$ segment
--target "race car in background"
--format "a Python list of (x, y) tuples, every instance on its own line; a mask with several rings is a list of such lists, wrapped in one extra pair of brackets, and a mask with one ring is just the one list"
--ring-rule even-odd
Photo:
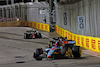
[(31, 31), (26, 31), (26, 33), (24, 33), (24, 39), (33, 39), (38, 38), (42, 38), (42, 36), (40, 32), (33, 30), (29, 30)]
[[(37, 48), (36, 51), (34, 52), (34, 54), (33, 54), (33, 58), (35, 58), (36, 60), (42, 60), (43, 58), (53, 58), (54, 59), (63, 57), (63, 58), (80, 58), (81, 57), (81, 47), (80, 46), (77, 46), (75, 45), (75, 41), (72, 41), (72, 40), (68, 40), (62, 37), (61, 38), (54, 38), (55, 39), (55, 41), (49, 41), (49, 48), (46, 49), (44, 50), (41, 48)], [(59, 42), (60, 41), (60, 39), (63, 39), (63, 41)], [(62, 42), (62, 43), (61, 43)], [(61, 44), (60, 43), (61, 43)]]

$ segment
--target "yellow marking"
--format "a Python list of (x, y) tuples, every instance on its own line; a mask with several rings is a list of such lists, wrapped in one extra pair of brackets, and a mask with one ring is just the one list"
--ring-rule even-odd
[(53, 54), (59, 54), (59, 52), (53, 52)]
[(69, 47), (68, 50), (66, 52), (66, 57), (71, 58), (72, 56), (72, 51)]

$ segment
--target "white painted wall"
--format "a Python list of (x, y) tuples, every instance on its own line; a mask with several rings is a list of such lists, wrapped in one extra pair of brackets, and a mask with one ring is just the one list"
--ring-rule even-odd
[[(46, 24), (50, 24), (50, 20), (49, 17), (50, 19), (49, 12), (49, 4), (45, 2), (34, 2), (32, 3), (31, 1), (30, 3), (26, 3), (27, 9), (26, 7), (27, 14), (26, 12), (27, 17), (27, 21), (36, 22), (45, 23), (44, 19), (46, 19)], [(45, 10), (45, 13), (44, 14), (40, 14), (40, 10)]]
[[(74, 4), (68, 4), (64, 5), (58, 4), (55, 5), (57, 14), (57, 20), (56, 24), (62, 28), (63, 28), (72, 32), (73, 33), (81, 35), (92, 36), (96, 37), (100, 37), (100, 32), (99, 34), (100, 30), (100, 0), (83, 0), (79, 2)], [(79, 16), (85, 16), (85, 22), (86, 26), (84, 27), (86, 27), (85, 30), (78, 30), (78, 18), (77, 17)], [(66, 25), (64, 25), (63, 20), (63, 12), (67, 12), (68, 22), (68, 24)]]

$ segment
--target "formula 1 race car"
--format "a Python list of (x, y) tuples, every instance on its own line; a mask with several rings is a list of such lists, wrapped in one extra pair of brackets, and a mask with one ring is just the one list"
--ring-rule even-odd
[(30, 30), (31, 31), (26, 31), (26, 33), (24, 33), (24, 39), (33, 39), (38, 38), (42, 38), (41, 32), (40, 34), (38, 31)]
[[(62, 42), (54, 41), (56, 42), (52, 41), (49, 42), (53, 44), (52, 45), (51, 47), (49, 43), (49, 48), (45, 49), (45, 50), (44, 52), (42, 48), (37, 48), (33, 55), (33, 59), (34, 58), (37, 60), (42, 60), (44, 58), (53, 58), (54, 59), (63, 57), (64, 58), (80, 58), (81, 56), (81, 50), (80, 46), (75, 46), (74, 43), (75, 45), (75, 41), (70, 41), (72, 40), (68, 41), (70, 40), (65, 40), (61, 41), (63, 42), (62, 45), (60, 43)], [(59, 39), (59, 38), (58, 37), (58, 39)]]

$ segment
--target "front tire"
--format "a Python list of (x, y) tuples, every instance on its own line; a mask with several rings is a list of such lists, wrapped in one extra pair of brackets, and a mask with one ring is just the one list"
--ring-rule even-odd
[(43, 50), (41, 48), (37, 48), (39, 49), (36, 49), (36, 53), (35, 51), (33, 57), (34, 58), (37, 60), (42, 60), (41, 56), (40, 58), (39, 55), (43, 54)]
[(37, 60), (42, 60), (42, 58), (41, 58), (37, 55), (38, 54), (34, 52), (33, 58), (35, 58)]

